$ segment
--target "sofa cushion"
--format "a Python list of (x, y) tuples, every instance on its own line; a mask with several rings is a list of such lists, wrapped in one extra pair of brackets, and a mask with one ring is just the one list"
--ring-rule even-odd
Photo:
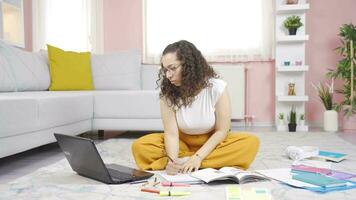
[(158, 79), (158, 75), (160, 67), (157, 65), (142, 65), (141, 74), (141, 86), (142, 90), (154, 90), (159, 89), (157, 86), (156, 82)]
[(133, 90), (128, 91), (97, 91), (93, 92), (94, 96), (94, 118), (108, 118), (106, 119), (115, 118), (133, 119), (137, 118), (139, 119), (154, 118), (160, 118), (159, 98), (158, 91), (153, 91)]
[(16, 85), (14, 77), (9, 65), (7, 61), (4, 56), (3, 57), (1, 53), (0, 56), (0, 92), (5, 92), (16, 91)]
[(141, 81), (140, 75), (141, 59), (140, 52), (137, 50), (132, 50), (128, 51), (118, 52), (101, 55), (97, 55), (93, 54), (91, 57), (91, 63), (94, 83), (96, 90), (131, 90), (140, 89), (141, 85), (140, 81)]
[(28, 91), (47, 90), (49, 86), (50, 82), (50, 78), (48, 66), (45, 62), (43, 58), (37, 53), (26, 52), (26, 51), (16, 48), (0, 40), (0, 53), (6, 58), (9, 65), (10, 65), (11, 71), (16, 82), (16, 91)]
[(91, 119), (93, 115), (93, 97), (91, 92), (73, 91), (45, 91), (41, 92), (30, 92), (12, 93), (19, 98), (30, 98), (35, 99), (37, 103), (38, 111), (39, 129), (49, 128), (68, 124), (78, 122), (84, 120)]
[(50, 66), (51, 81), (50, 90), (94, 90), (91, 70), (90, 63), (90, 52), (82, 52), (80, 53), (67, 51), (54, 47), (50, 45), (47, 45), (48, 50), (48, 54)]
[(30, 132), (36, 130), (39, 126), (38, 111), (38, 107), (37, 100), (32, 98), (26, 98), (14, 95), (15, 91), (10, 93), (1, 93), (0, 96), (0, 138), (21, 134), (25, 132)]

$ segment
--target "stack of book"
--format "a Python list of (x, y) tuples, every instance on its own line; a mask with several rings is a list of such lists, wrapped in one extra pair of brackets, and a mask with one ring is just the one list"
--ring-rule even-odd
[(356, 188), (356, 183), (348, 179), (356, 177), (356, 174), (353, 174), (336, 170), (333, 170), (324, 168), (320, 168), (302, 165), (293, 165), (291, 171), (292, 175), (292, 179), (304, 182), (310, 184), (317, 186), (314, 188), (305, 188), (310, 189), (319, 192), (323, 192), (343, 190), (354, 188)]

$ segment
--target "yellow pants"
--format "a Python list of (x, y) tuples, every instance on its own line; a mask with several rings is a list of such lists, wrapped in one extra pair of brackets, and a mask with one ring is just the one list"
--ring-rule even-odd
[[(229, 132), (225, 140), (218, 144), (214, 150), (202, 161), (201, 168), (220, 168), (226, 166), (231, 166), (246, 169), (250, 166), (255, 157), (259, 147), (259, 140), (257, 137), (247, 133), (239, 132)], [(132, 145), (132, 152), (137, 165), (140, 169), (147, 170), (163, 170), (167, 164), (168, 159), (164, 151), (164, 137), (163, 133), (154, 133), (138, 138)], [(211, 134), (191, 135), (180, 133), (179, 136), (179, 157), (192, 156), (209, 138)]]

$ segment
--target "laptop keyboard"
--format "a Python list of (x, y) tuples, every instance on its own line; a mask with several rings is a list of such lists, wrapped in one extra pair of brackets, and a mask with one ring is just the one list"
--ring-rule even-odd
[(108, 168), (107, 168), (109, 173), (111, 177), (113, 177), (117, 179), (124, 180), (136, 178), (134, 176), (127, 174), (122, 173), (114, 169)]

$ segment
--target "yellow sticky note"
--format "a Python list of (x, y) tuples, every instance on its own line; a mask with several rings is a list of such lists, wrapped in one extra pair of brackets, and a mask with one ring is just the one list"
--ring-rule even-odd
[(229, 200), (241, 200), (241, 188), (234, 185), (230, 185), (226, 187), (226, 199)]

